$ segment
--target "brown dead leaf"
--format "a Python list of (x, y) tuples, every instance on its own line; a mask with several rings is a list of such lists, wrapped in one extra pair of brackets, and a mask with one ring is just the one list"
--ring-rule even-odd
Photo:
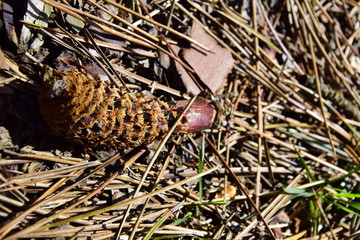
[(14, 6), (17, 4), (13, 1), (8, 0), (2, 2), (2, 10), (4, 25), (5, 23), (6, 34), (10, 41), (16, 44), (17, 45), (18, 44), (18, 40), (14, 24)]
[[(233, 59), (230, 50), (222, 47), (207, 33), (203, 29), (200, 25), (194, 22), (191, 32), (191, 38), (205, 46), (211, 50), (211, 52), (207, 52), (192, 44), (190, 48), (182, 48), (179, 53), (179, 56), (183, 58), (194, 70), (203, 83), (214, 93), (218, 91), (223, 87), (226, 77), (233, 66)], [(182, 81), (188, 92), (195, 94), (200, 93), (200, 89), (191, 78), (187, 72), (179, 63), (175, 63), (177, 71), (180, 76)]]
[(1, 49), (0, 50), (0, 69), (3, 70), (9, 70), (9, 66), (6, 61), (5, 57)]
[[(289, 224), (291, 220), (290, 219), (290, 218), (286, 212), (282, 210), (276, 216), (269, 224), (271, 225), (284, 224)], [(273, 230), (275, 235), (277, 238), (278, 239), (283, 239), (283, 233), (281, 228), (277, 227), (273, 227), (272, 230)]]

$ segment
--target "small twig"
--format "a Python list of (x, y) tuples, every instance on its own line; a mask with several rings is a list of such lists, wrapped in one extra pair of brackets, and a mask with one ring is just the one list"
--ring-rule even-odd
[(250, 196), (247, 191), (243, 186), (240, 181), (231, 169), (229, 165), (228, 165), (226, 161), (223, 157), (217, 150), (215, 146), (213, 144), (210, 139), (206, 137), (206, 141), (213, 151), (221, 161), (225, 168), (226, 168), (232, 179), (235, 183), (238, 188), (244, 193), (251, 205), (254, 209), (257, 215), (263, 222), (267, 229), (269, 233), (272, 237), (273, 239), (277, 239), (276, 238), (273, 232), (265, 220), (260, 211), (257, 207), (255, 203)]

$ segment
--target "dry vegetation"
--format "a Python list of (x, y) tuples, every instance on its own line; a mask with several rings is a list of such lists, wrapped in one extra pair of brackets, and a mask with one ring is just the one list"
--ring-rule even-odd
[[(20, 1), (2, 0), (2, 32), (0, 62), (0, 239), (30, 238), (89, 239), (298, 239), (315, 237), (319, 239), (354, 239), (360, 235), (359, 168), (360, 86), (360, 4), (354, 0), (304, 0), (233, 1), (161, 0), (148, 1), (98, 0), (38, 0)], [(40, 115), (37, 98), (46, 72), (51, 68), (60, 69), (77, 68), (83, 66), (101, 78), (111, 80), (115, 86), (126, 85), (131, 91), (158, 98), (165, 102), (190, 98), (198, 93), (212, 102), (218, 114), (212, 127), (199, 133), (173, 133), (176, 122), (169, 123), (168, 131), (161, 141), (135, 148), (103, 150), (87, 148), (54, 135)]]

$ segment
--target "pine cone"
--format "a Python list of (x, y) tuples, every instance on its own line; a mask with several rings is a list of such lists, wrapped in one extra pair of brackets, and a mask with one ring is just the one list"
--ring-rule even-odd
[[(151, 98), (139, 93), (130, 93), (127, 89), (113, 87), (107, 82), (102, 81), (98, 75), (93, 76), (80, 69), (74, 68), (68, 71), (50, 70), (45, 76), (45, 82), (40, 94), (39, 100), (40, 110), (44, 118), (56, 135), (61, 136), (69, 141), (78, 143), (89, 149), (99, 148), (106, 149), (114, 148), (121, 149), (143, 145), (162, 138), (167, 131), (171, 122), (184, 107), (184, 103), (170, 105), (160, 100)], [(210, 103), (202, 99), (197, 99), (195, 106), (188, 112), (193, 114), (185, 117), (178, 129), (179, 132), (194, 131), (199, 131), (211, 125), (215, 112)], [(200, 124), (190, 124), (195, 119), (208, 122)], [(207, 117), (198, 117), (204, 107)]]

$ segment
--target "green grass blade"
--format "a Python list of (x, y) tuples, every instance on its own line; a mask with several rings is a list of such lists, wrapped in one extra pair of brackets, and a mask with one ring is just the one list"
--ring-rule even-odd
[(188, 212), (184, 217), (173, 222), (168, 225), (178, 225), (184, 222), (191, 217), (192, 217), (192, 213), (190, 212)]
[(360, 214), (357, 212), (356, 212), (341, 204), (332, 199), (328, 198), (325, 198), (325, 200), (331, 203), (340, 209), (349, 213), (352, 214), (356, 215), (360, 217)]
[(151, 237), (155, 232), (164, 222), (168, 217), (180, 208), (182, 207), (184, 202), (182, 201), (176, 205), (171, 209), (166, 212), (151, 228), (148, 233), (147, 233), (143, 239), (145, 240), (149, 240)]
[(310, 169), (307, 165), (305, 161), (298, 150), (295, 146), (294, 144), (294, 148), (297, 155), (299, 159), (302, 166), (304, 167), (307, 172), (309, 176), (312, 181), (316, 181), (316, 179), (314, 175), (312, 173)]

